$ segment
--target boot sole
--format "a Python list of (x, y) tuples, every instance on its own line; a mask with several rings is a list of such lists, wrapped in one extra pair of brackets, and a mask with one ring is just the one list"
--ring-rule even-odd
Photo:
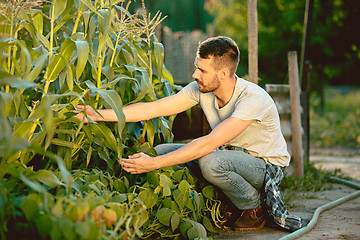
[(266, 222), (266, 220), (264, 220), (260, 225), (252, 227), (246, 227), (232, 228), (232, 230), (237, 231), (251, 231), (258, 230), (264, 227), (264, 226)]

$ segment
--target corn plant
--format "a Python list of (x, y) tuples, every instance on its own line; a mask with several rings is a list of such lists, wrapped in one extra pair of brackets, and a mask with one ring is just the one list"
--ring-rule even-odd
[[(164, 48), (154, 35), (155, 27), (164, 19), (159, 12), (153, 17), (147, 14), (143, 1), (143, 14), (128, 12), (130, 1), (110, 0), (65, 0), (43, 1), (9, 0), (0, 2), (0, 142), (0, 229), (1, 239), (80, 239), (189, 238), (206, 237), (206, 230), (213, 231), (212, 219), (217, 222), (218, 203), (216, 191), (210, 186), (202, 188), (186, 169), (167, 168), (140, 175), (133, 175), (123, 172), (118, 161), (132, 153), (141, 151), (151, 155), (156, 154), (153, 146), (159, 143), (172, 141), (171, 129), (174, 116), (158, 118), (137, 123), (126, 124), (122, 106), (142, 101), (152, 101), (173, 94), (173, 78), (164, 65)], [(92, 105), (95, 109), (112, 108), (115, 112), (119, 122), (92, 122), (85, 124), (74, 117), (77, 104)]]

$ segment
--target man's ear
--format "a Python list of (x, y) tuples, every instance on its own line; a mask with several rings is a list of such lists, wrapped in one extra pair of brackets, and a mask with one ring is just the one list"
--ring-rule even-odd
[(218, 78), (221, 79), (225, 79), (229, 77), (230, 75), (230, 70), (227, 68), (221, 68), (218, 72)]

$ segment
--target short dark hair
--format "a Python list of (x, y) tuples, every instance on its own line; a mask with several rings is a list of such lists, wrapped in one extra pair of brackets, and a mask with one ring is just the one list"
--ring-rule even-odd
[(218, 69), (225, 67), (229, 68), (232, 74), (234, 74), (238, 65), (240, 57), (240, 52), (236, 43), (231, 38), (222, 36), (212, 37), (200, 43), (197, 54), (201, 58), (209, 59), (209, 58), (214, 56), (215, 68)]

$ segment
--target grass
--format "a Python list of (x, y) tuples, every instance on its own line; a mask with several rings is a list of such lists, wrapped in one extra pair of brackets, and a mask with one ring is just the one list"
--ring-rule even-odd
[(324, 171), (320, 169), (315, 168), (313, 164), (309, 163), (304, 163), (304, 177), (299, 178), (294, 175), (289, 176), (285, 176), (280, 185), (283, 200), (285, 204), (288, 208), (292, 208), (297, 206), (292, 201), (301, 198), (311, 199), (315, 197), (311, 193), (320, 191), (331, 190), (333, 187), (331, 177), (334, 176), (340, 176), (340, 171), (336, 170), (333, 172)]
[(350, 87), (325, 87), (325, 103), (322, 108), (320, 97), (315, 95), (311, 96), (310, 119), (310, 141), (311, 147), (315, 147), (319, 148), (324, 147), (328, 148), (331, 147), (335, 147), (360, 148), (360, 88)]

